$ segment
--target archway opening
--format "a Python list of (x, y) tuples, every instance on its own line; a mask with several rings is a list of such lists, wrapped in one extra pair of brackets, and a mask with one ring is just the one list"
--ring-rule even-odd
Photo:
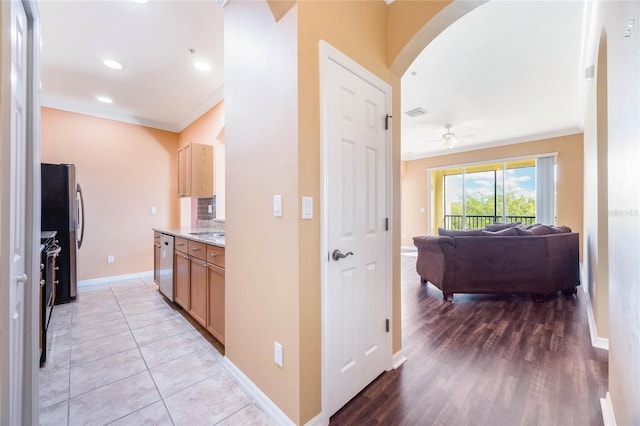
[(607, 32), (603, 30), (600, 37), (597, 60), (596, 75), (596, 114), (597, 156), (597, 241), (596, 245), (597, 251), (597, 264), (595, 274), (595, 286), (590, 287), (590, 297), (596, 301), (594, 311), (599, 336), (609, 338), (609, 271), (608, 264), (609, 260), (608, 251), (608, 138), (608, 105), (607, 60)]

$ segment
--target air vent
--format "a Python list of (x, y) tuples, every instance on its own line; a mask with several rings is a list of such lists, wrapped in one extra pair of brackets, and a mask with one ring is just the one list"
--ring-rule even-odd
[(428, 112), (424, 109), (419, 107), (420, 108), (415, 108), (411, 110), (404, 112), (410, 117), (416, 117), (424, 115), (428, 114), (426, 113)]

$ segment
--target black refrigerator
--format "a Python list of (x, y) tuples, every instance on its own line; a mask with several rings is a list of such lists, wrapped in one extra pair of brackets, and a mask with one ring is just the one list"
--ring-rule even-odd
[(74, 300), (77, 296), (77, 251), (81, 247), (84, 234), (84, 209), (81, 189), (75, 178), (75, 166), (71, 164), (49, 164), (41, 163), (41, 230), (46, 231), (57, 231), (56, 238), (61, 249), (55, 265), (59, 268), (56, 272), (55, 304), (67, 303)]

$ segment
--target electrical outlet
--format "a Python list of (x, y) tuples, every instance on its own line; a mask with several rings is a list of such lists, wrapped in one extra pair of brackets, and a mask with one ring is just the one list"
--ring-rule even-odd
[(283, 348), (281, 344), (276, 341), (274, 343), (274, 362), (281, 367), (283, 367)]
[(151, 214), (156, 214), (157, 212), (157, 208), (155, 207), (151, 207)]
[(213, 213), (212, 207), (214, 206), (211, 204), (210, 204), (208, 205), (207, 206), (208, 213)]
[(114, 256), (112, 255), (108, 255), (107, 259), (107, 263), (110, 264), (114, 263)]

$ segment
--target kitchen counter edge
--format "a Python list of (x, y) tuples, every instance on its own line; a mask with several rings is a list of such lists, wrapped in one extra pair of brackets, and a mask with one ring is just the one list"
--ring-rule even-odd
[(198, 228), (178, 229), (180, 230), (172, 229), (156, 228), (152, 228), (154, 231), (173, 236), (187, 239), (220, 247), (225, 248), (225, 237), (219, 237), (213, 238), (200, 235), (194, 235), (193, 233), (211, 232), (212, 233), (219, 232), (210, 228)]

